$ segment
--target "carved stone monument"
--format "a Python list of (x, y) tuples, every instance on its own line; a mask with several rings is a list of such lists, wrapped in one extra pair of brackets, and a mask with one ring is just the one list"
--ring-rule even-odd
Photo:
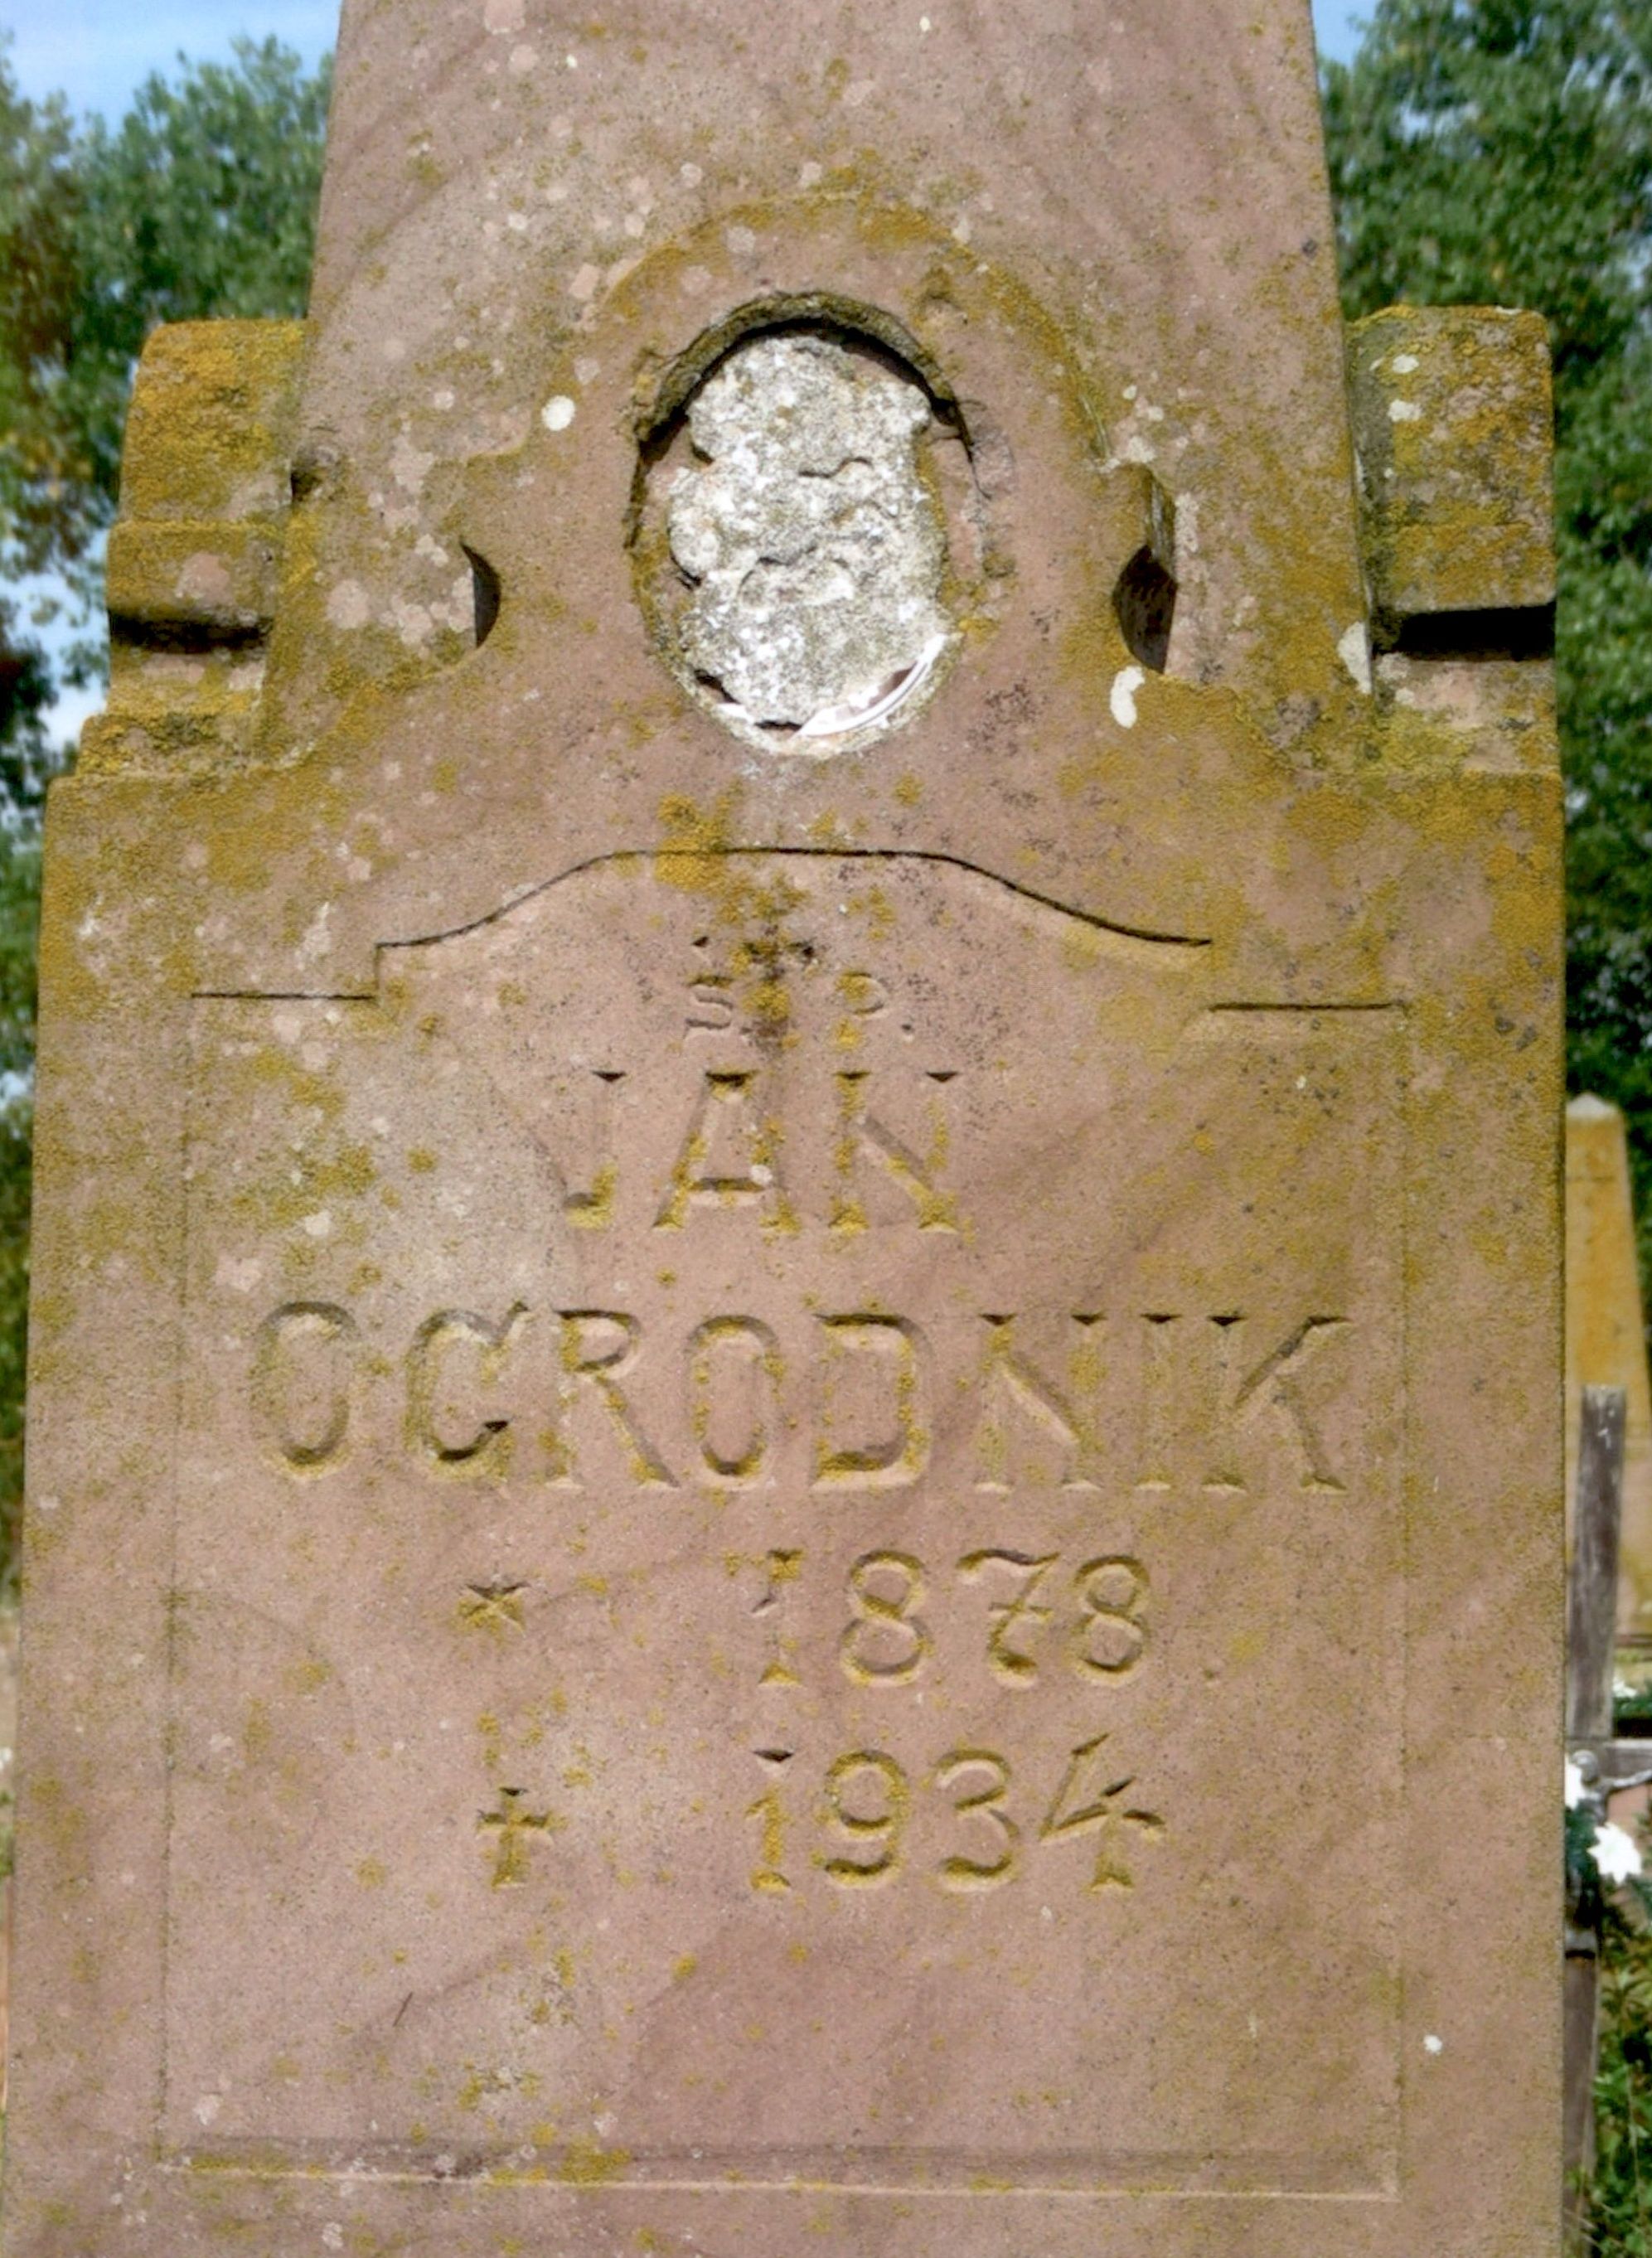
[(17, 1981), (5, 2228), (13, 2254), (783, 2253), (1548, 2258), (1558, 2224), (1559, 820), (1548, 664), (1547, 377), (1541, 324), (1500, 313), (1338, 319), (1306, 0), (787, 10), (620, 0), (596, 19), (535, 0), (350, 0), (310, 323), (163, 331), (142, 366), (110, 566), (112, 698), (53, 806), (46, 892)]

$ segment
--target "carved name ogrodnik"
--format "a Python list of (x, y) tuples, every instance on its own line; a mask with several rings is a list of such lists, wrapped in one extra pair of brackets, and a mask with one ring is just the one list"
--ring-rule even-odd
[[(576, 1490), (621, 1478), (639, 1489), (747, 1488), (800, 1480), (815, 1492), (906, 1489), (934, 1471), (1002, 1495), (1029, 1482), (1074, 1491), (1182, 1487), (1244, 1492), (1257, 1476), (1259, 1452), (1304, 1488), (1336, 1492), (1344, 1486), (1321, 1434), (1317, 1401), (1345, 1378), (1330, 1346), (1352, 1330), (1342, 1317), (1315, 1315), (1268, 1331), (1243, 1314), (988, 1312), (919, 1322), (883, 1311), (801, 1310), (783, 1327), (750, 1314), (726, 1313), (651, 1331), (635, 1314), (614, 1308), (536, 1309), (518, 1302), (496, 1317), (457, 1306), (431, 1313), (405, 1342), (370, 1339), (353, 1313), (337, 1303), (289, 1302), (260, 1324), (248, 1382), (252, 1415), (267, 1447), (294, 1474), (339, 1468), (359, 1442), (393, 1449), (430, 1473)], [(962, 1402), (975, 1408), (961, 1422), (949, 1409)]]

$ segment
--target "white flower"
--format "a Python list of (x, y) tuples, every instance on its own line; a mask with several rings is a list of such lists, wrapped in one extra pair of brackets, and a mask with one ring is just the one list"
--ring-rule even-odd
[(1564, 1786), (1564, 1803), (1567, 1809), (1576, 1808), (1584, 1800), (1584, 1785), (1580, 1769), (1571, 1758), (1567, 1757), (1564, 1762), (1563, 1776)]
[(1613, 1883), (1620, 1883), (1642, 1872), (1641, 1854), (1636, 1843), (1624, 1829), (1609, 1821), (1598, 1828), (1592, 1848), (1592, 1855), (1603, 1878)]
[(1638, 1690), (1622, 1677), (1614, 1675), (1613, 1682), (1613, 1694), (1614, 1700), (1620, 1701), (1628, 1698)]

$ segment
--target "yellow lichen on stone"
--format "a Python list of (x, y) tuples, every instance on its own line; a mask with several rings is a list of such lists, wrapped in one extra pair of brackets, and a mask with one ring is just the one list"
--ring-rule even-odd
[(1552, 512), (1552, 408), (1546, 326), (1539, 316), (1493, 309), (1396, 307), (1355, 323), (1347, 335), (1349, 380), (1358, 454), (1364, 549), (1377, 621), (1544, 607), (1555, 600)]
[(631, 2152), (620, 2148), (606, 2148), (592, 2141), (576, 2141), (563, 2151), (554, 2173), (557, 2180), (572, 2186), (592, 2187), (608, 2184), (622, 2178), (631, 2161)]
[(257, 732), (265, 642), (274, 618), (283, 541), (290, 512), (292, 456), (303, 324), (275, 322), (227, 322), (165, 326), (152, 334), (139, 366), (124, 451), (120, 516), (110, 535), (107, 594), (112, 637), (109, 709), (87, 726), (82, 754), (85, 772), (206, 773), (248, 757)]
[(122, 519), (230, 521), (280, 517), (288, 507), (288, 473), (305, 326), (299, 322), (228, 320), (166, 325), (152, 332), (140, 361), (126, 426), (120, 497)]

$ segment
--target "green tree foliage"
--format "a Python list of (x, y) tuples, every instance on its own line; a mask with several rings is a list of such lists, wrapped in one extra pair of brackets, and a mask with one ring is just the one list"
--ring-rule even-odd
[(119, 124), (72, 121), (60, 99), (36, 105), (19, 96), (0, 57), (0, 562), (10, 570), (67, 573), (93, 595), (97, 538), (115, 512), (122, 432), (134, 365), (145, 338), (157, 323), (201, 318), (301, 316), (306, 308), (330, 70), (307, 75), (297, 55), (275, 42), (239, 40), (230, 65), (181, 63), (174, 81), (152, 75)]
[(185, 66), (175, 83), (152, 75), (117, 129), (94, 120), (85, 134), (74, 233), (76, 294), (63, 369), (63, 407), (85, 450), (83, 464), (98, 509), (107, 515), (117, 492), (120, 446), (132, 369), (145, 338), (160, 323), (216, 317), (301, 316), (307, 306), (330, 75), (306, 75), (297, 56), (272, 39), (259, 45), (241, 39), (233, 65)]
[[(11, 1579), (21, 1480), (40, 820), (46, 783), (64, 756), (46, 727), (55, 684), (46, 655), (15, 591), (24, 575), (51, 574), (87, 622), (97, 618), (101, 536), (115, 513), (122, 432), (136, 361), (150, 330), (163, 322), (222, 316), (294, 316), (306, 306), (330, 79), (328, 66), (314, 75), (276, 41), (241, 41), (230, 65), (181, 63), (174, 78), (150, 77), (119, 124), (75, 120), (60, 98), (32, 103), (20, 94), (0, 48), (0, 1587)], [(68, 671), (82, 678), (99, 664), (95, 640), (71, 656)]]
[(20, 96), (0, 54), (0, 537), (8, 565), (38, 566), (52, 556), (73, 556), (83, 543), (79, 495), (87, 484), (84, 458), (77, 459), (67, 418), (57, 411), (55, 398), (71, 323), (80, 139), (60, 98), (38, 106)]
[(1572, 1083), (1617, 1101), (1628, 1115), (1646, 1273), (1652, 1280), (1652, 0), (1379, 0), (1354, 62), (1324, 69), (1325, 110), (1347, 311), (1356, 316), (1390, 302), (1499, 304), (1537, 309), (1550, 323), (1556, 407), (1557, 685), (1569, 821), (1569, 1049)]
[(0, 855), (0, 1074), (4, 1079), (0, 1087), (0, 1589), (10, 1584), (15, 1573), (17, 1518), (22, 1494), (32, 1130), (32, 1074), (35, 1011), (35, 950), (38, 925), (40, 853), (38, 827), (6, 839)]
[(55, 764), (43, 716), (53, 690), (49, 673), (39, 649), (8, 638), (0, 614), (0, 1589), (11, 1580), (22, 1477), (35, 1009), (35, 962), (39, 872), (39, 817), (46, 781)]
[(1652, 1895), (1643, 1882), (1632, 1882), (1619, 1899), (1608, 1900), (1602, 1918), (1600, 1969), (1600, 2049), (1595, 2094), (1595, 2166), (1590, 2184), (1589, 2250), (1599, 2258), (1652, 2258), (1652, 1932), (1648, 1927)]

